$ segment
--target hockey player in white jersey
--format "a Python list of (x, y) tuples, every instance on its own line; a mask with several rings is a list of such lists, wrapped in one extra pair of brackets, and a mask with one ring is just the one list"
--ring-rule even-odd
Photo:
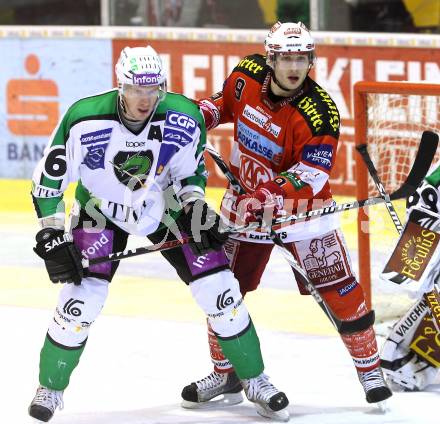
[[(204, 201), (206, 171), (203, 156), (206, 139), (204, 120), (195, 104), (183, 96), (166, 92), (166, 76), (159, 55), (149, 46), (123, 49), (116, 66), (118, 88), (79, 100), (68, 109), (53, 134), (43, 157), (34, 171), (32, 195), (41, 228), (36, 237), (35, 251), (44, 261), (51, 281), (64, 283), (53, 318), (50, 323), (40, 357), (39, 388), (29, 408), (29, 415), (41, 421), (48, 421), (63, 404), (63, 393), (84, 349), (90, 328), (104, 305), (118, 262), (108, 262), (83, 269), (81, 261), (125, 249), (129, 233), (147, 236), (154, 243), (175, 239), (181, 229), (194, 238), (190, 244), (162, 253), (190, 289), (193, 297), (206, 314), (220, 344), (234, 366), (250, 401), (255, 402), (258, 412), (265, 417), (288, 420), (287, 397), (270, 383), (263, 373), (264, 367), (257, 335), (222, 247), (228, 236), (219, 231), (220, 218)], [(75, 194), (76, 202), (69, 221), (69, 228), (65, 229), (63, 193), (70, 182), (78, 182)]]
[[(418, 299), (400, 319), (395, 323), (382, 348), (381, 357), (382, 368), (389, 382), (394, 390), (413, 391), (424, 390), (427, 386), (440, 383), (440, 333), (433, 319), (431, 310), (422, 294), (432, 291), (440, 276), (440, 249), (438, 243), (440, 228), (440, 161), (434, 165), (422, 184), (408, 200), (407, 205), (407, 222), (403, 233), (385, 269), (383, 276), (395, 283), (397, 277), (405, 280), (402, 284), (406, 283), (409, 290), (413, 292), (414, 297)], [(394, 267), (403, 273), (391, 272), (389, 264), (397, 264), (392, 258), (402, 259), (402, 252), (398, 245), (408, 238), (417, 241), (416, 248), (411, 249), (411, 241), (407, 242), (406, 268)], [(421, 230), (420, 234), (426, 235), (426, 242), (416, 234)], [(429, 229), (419, 227), (420, 222), (424, 225), (429, 224)], [(423, 270), (420, 279), (416, 274)], [(417, 255), (417, 246), (421, 246), (419, 250), (420, 255)], [(434, 306), (434, 310), (438, 311), (440, 306)]]

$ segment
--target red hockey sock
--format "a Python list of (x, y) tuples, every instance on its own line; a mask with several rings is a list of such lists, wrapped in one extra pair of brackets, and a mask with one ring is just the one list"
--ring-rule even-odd
[[(322, 296), (328, 304), (337, 317), (344, 320), (351, 320), (356, 319), (364, 315), (368, 312), (362, 287), (356, 282), (352, 280), (342, 288), (334, 289), (321, 293)], [(341, 335), (342, 340), (353, 359), (354, 365), (358, 371), (369, 371), (379, 366), (380, 361), (375, 333), (373, 326), (371, 326), (365, 330), (355, 333), (347, 335)]]

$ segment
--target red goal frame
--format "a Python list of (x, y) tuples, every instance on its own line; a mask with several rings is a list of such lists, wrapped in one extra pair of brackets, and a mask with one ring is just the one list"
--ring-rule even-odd
[[(393, 94), (411, 95), (440, 96), (440, 84), (408, 82), (404, 81), (384, 82), (377, 82), (361, 81), (354, 84), (354, 108), (355, 144), (363, 144), (368, 142), (368, 112), (367, 95), (370, 93)], [(371, 267), (370, 238), (368, 233), (361, 231), (361, 225), (363, 221), (363, 228), (369, 228), (368, 216), (363, 209), (359, 209), (357, 221), (359, 261), (359, 275), (360, 283), (365, 291), (368, 307), (371, 307), (372, 296), (371, 281)], [(368, 182), (368, 171), (359, 154), (357, 154), (355, 159), (356, 163), (356, 193), (357, 199), (365, 199), (369, 197)]]

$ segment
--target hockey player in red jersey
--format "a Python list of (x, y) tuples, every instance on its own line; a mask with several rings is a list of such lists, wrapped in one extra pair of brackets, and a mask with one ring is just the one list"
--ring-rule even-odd
[[(198, 101), (208, 129), (227, 122), (234, 122), (234, 142), (229, 162), (231, 170), (249, 194), (239, 196), (230, 187), (222, 201), (222, 214), (235, 224), (259, 220), (268, 207), (277, 213), (295, 213), (300, 209), (332, 204), (332, 195), (328, 179), (336, 157), (340, 120), (338, 109), (329, 94), (307, 75), (315, 62), (314, 41), (308, 29), (301, 23), (283, 23), (278, 22), (271, 29), (265, 40), (266, 57), (256, 54), (243, 58), (224, 82), (223, 91)], [(362, 317), (368, 312), (363, 291), (353, 273), (348, 251), (334, 214), (319, 219), (284, 227), (277, 230), (284, 243), (297, 259), (332, 310), (341, 320), (352, 320)], [(206, 377), (185, 387), (182, 392), (183, 407), (196, 408), (220, 395), (229, 403), (241, 402), (241, 386), (229, 361), (223, 354), (212, 329), (208, 328), (211, 357), (214, 364), (214, 371)], [(342, 340), (351, 356), (368, 403), (380, 402), (391, 396), (382, 374), (373, 325), (367, 325), (359, 332), (341, 335)], [(254, 232), (232, 236), (225, 246), (234, 274), (239, 279), (242, 295), (257, 288), (273, 247), (270, 238), (263, 233)], [(305, 294), (301, 284), (299, 290)]]

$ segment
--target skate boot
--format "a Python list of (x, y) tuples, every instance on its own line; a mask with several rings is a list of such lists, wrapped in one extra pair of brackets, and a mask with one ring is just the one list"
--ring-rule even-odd
[(37, 390), (36, 394), (29, 407), (28, 410), (30, 416), (36, 419), (44, 422), (48, 422), (52, 417), (57, 407), (61, 410), (63, 407), (62, 391), (57, 391), (49, 389), (43, 386), (39, 386)]
[[(182, 407), (191, 409), (200, 408), (217, 405), (232, 405), (240, 403), (243, 401), (243, 397), (241, 393), (242, 389), (241, 383), (234, 371), (227, 373), (219, 373), (214, 371), (203, 379), (184, 387), (181, 394), (183, 399), (182, 403)], [(222, 395), (222, 398), (212, 401), (210, 400), (219, 396)]]
[(392, 393), (385, 381), (381, 368), (376, 368), (372, 370), (365, 372), (358, 371), (358, 376), (366, 395), (366, 399), (368, 403), (375, 403), (382, 402), (392, 396)]
[(268, 381), (268, 377), (263, 373), (257, 377), (249, 379), (245, 379), (241, 380), (244, 389), (248, 400), (255, 403), (258, 414), (264, 417), (279, 421), (289, 421), (290, 416), (287, 407), (289, 402), (285, 394), (277, 389)]

